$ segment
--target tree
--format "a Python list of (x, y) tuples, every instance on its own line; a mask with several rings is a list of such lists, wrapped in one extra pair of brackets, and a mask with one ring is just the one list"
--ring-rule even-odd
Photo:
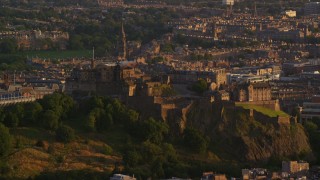
[(69, 42), (69, 48), (73, 50), (80, 50), (84, 49), (84, 46), (81, 40), (82, 40), (80, 35), (73, 35), (75, 36), (71, 36)]
[(43, 109), (40, 103), (36, 102), (31, 102), (33, 103), (29, 103), (25, 105), (25, 118), (26, 122), (24, 122), (24, 124), (29, 125), (33, 125), (37, 124), (38, 118), (39, 120), (40, 113), (41, 113)]
[(152, 143), (159, 145), (163, 140), (165, 135), (167, 135), (169, 131), (169, 129), (168, 125), (162, 122), (156, 120), (152, 118), (150, 118), (145, 121), (139, 122), (132, 124), (133, 128), (130, 129), (131, 134), (132, 134), (143, 140), (147, 140), (151, 142)]
[(17, 104), (15, 105), (9, 106), (5, 108), (5, 115), (4, 124), (7, 126), (11, 127), (15, 127), (19, 126), (21, 120), (23, 120), (25, 116), (24, 109), (23, 105), (19, 104)]
[(94, 114), (90, 113), (86, 119), (85, 122), (85, 126), (88, 131), (95, 131), (96, 118)]
[(167, 43), (161, 46), (161, 50), (162, 52), (171, 53), (175, 51), (173, 50), (174, 48), (172, 44)]
[(70, 142), (75, 139), (75, 134), (74, 130), (70, 127), (65, 125), (61, 125), (56, 131), (56, 139), (61, 142), (67, 143)]
[(109, 113), (105, 113), (105, 111), (102, 111), (101, 115), (100, 116), (96, 122), (97, 124), (96, 126), (99, 131), (106, 131), (113, 123), (113, 118), (111, 114)]
[(204, 93), (208, 88), (207, 82), (203, 79), (202, 78), (200, 79), (195, 83), (192, 85), (192, 90), (200, 94)]
[(205, 152), (207, 148), (208, 143), (207, 141), (199, 131), (193, 128), (186, 128), (184, 131), (184, 135), (183, 140), (184, 138), (184, 143), (187, 147), (196, 152), (201, 153)]
[(0, 157), (7, 155), (10, 149), (11, 145), (11, 135), (10, 137), (9, 129), (4, 126), (4, 125), (0, 123)]
[(13, 39), (2, 39), (4, 40), (0, 41), (0, 53), (11, 54), (15, 52), (16, 52), (17, 48), (17, 42)]
[(10, 112), (5, 115), (4, 124), (9, 127), (17, 127), (19, 124), (19, 120), (18, 116), (14, 113), (12, 112)]
[(59, 118), (62, 117), (62, 119), (67, 119), (67, 115), (70, 113), (73, 108), (75, 104), (75, 103), (71, 97), (61, 93), (53, 93), (55, 94), (44, 96), (44, 98), (40, 101), (39, 101), (42, 106), (44, 110), (50, 110), (54, 111)]
[(133, 151), (131, 150), (129, 151), (127, 151), (124, 155), (124, 162), (128, 164), (130, 167), (134, 167), (137, 166), (140, 161), (141, 161), (142, 157), (137, 151), (133, 150)]
[(59, 117), (55, 112), (51, 110), (48, 110), (44, 112), (42, 116), (42, 126), (47, 129), (50, 130), (56, 130), (58, 128), (59, 122)]

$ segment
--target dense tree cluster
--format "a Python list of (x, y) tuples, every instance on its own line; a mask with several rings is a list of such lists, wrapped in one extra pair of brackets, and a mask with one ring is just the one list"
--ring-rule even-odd
[(1, 109), (0, 122), (7, 126), (12, 128), (24, 126), (34, 127), (34, 126), (46, 129), (52, 131), (56, 131), (58, 128), (57, 135), (57, 139), (61, 141), (68, 142), (73, 139), (73, 132), (70, 128), (63, 125), (62, 124), (67, 122), (71, 116), (73, 110), (75, 106), (75, 103), (72, 98), (66, 95), (58, 93), (52, 94), (54, 95), (46, 96), (38, 102), (34, 102), (25, 104), (18, 104), (10, 106), (5, 107)]
[(203, 79), (200, 79), (192, 85), (191, 90), (200, 94), (205, 93), (203, 92), (207, 91), (208, 87), (208, 83)]
[[(11, 136), (9, 132), (9, 129), (2, 124), (0, 122), (0, 158), (6, 155), (7, 155), (10, 150), (11, 144)], [(1, 158), (0, 161), (1, 163)]]
[(304, 124), (304, 128), (305, 128), (308, 134), (310, 143), (313, 150), (314, 151), (318, 161), (316, 162), (319, 163), (320, 161), (320, 144), (319, 137), (320, 139), (320, 134), (319, 129), (320, 125), (319, 121), (320, 122), (318, 118), (314, 118), (314, 119), (306, 121)]
[[(142, 118), (138, 112), (128, 107), (118, 100), (105, 97), (100, 97), (96, 96), (83, 98), (75, 101), (69, 96), (59, 93), (46, 96), (43, 99), (36, 102), (25, 104), (18, 104), (1, 109), (0, 122), (14, 129), (17, 127), (35, 127), (47, 131), (54, 132), (56, 140), (63, 143), (68, 143), (79, 138), (78, 133), (98, 133), (102, 135), (112, 132), (121, 132), (124, 137), (126, 142), (119, 142), (123, 147), (119, 149), (117, 147), (115, 153), (119, 153), (122, 155), (124, 168), (120, 173), (129, 174), (135, 174), (139, 179), (158, 178), (177, 176), (186, 178), (192, 176), (197, 176), (200, 171), (210, 165), (203, 166), (196, 163), (187, 161), (182, 161), (178, 152), (182, 150), (187, 153), (204, 154), (208, 148), (209, 141), (198, 129), (188, 128), (181, 134), (177, 133), (166, 123), (151, 117), (147, 118)], [(8, 129), (4, 126), (0, 124), (0, 156), (8, 153), (8, 149), (12, 143)], [(109, 155), (114, 153), (114, 146), (105, 145), (102, 150), (104, 154)], [(43, 173), (37, 178), (63, 177), (63, 173), (59, 174)], [(80, 172), (72, 175), (79, 177), (85, 176)]]

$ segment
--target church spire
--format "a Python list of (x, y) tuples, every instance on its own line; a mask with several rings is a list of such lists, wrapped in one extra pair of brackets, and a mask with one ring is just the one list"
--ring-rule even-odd
[(121, 44), (119, 50), (119, 55), (118, 59), (121, 61), (125, 61), (127, 57), (126, 58), (127, 52), (126, 54), (127, 47), (126, 36), (124, 28), (123, 20), (122, 19), (121, 28), (121, 37), (122, 35)]
[(91, 69), (94, 69), (95, 67), (95, 50), (93, 46), (92, 54), (93, 52), (91, 63)]

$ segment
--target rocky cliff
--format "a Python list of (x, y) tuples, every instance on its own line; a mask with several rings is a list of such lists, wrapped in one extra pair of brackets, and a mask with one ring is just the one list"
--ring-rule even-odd
[(270, 122), (258, 121), (249, 115), (248, 111), (236, 109), (231, 106), (213, 104), (198, 101), (193, 103), (186, 113), (185, 117), (177, 118), (179, 117), (171, 118), (175, 120), (174, 124), (186, 124), (179, 127), (192, 126), (197, 128), (209, 136), (217, 152), (222, 158), (250, 162), (268, 162), (271, 158), (282, 159), (286, 157), (289, 158), (295, 158), (299, 157), (312, 159), (312, 153), (308, 138), (303, 127), (299, 124), (280, 125)]

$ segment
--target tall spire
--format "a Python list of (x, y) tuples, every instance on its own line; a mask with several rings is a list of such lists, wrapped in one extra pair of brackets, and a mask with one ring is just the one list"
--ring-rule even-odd
[(126, 52), (127, 48), (126, 35), (124, 30), (124, 26), (123, 21), (122, 19), (121, 28), (121, 37), (122, 35), (121, 44), (119, 49), (119, 53), (118, 60), (123, 61), (125, 61), (127, 57), (126, 58), (127, 53)]
[(94, 69), (95, 67), (95, 49), (93, 46), (92, 54), (93, 52), (91, 63), (91, 69)]
[(258, 16), (256, 4), (256, 0), (254, 0), (254, 17), (256, 18)]

